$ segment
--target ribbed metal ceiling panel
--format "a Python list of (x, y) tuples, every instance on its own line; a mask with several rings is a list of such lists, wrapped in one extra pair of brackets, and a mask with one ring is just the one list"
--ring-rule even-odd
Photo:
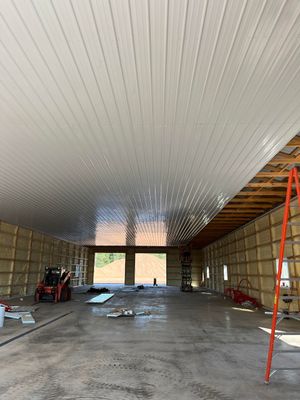
[(0, 168), (0, 219), (27, 226), (73, 242), (102, 245), (177, 245), (190, 241), (211, 219), (299, 130), (300, 2), (296, 0), (207, 1), (191, 0), (110, 0), (43, 0), (24, 1), (2, 0), (0, 4), (0, 135), (1, 145)]

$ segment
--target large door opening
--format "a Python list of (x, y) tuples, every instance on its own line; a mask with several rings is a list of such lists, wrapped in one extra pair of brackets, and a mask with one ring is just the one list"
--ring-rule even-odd
[(115, 284), (125, 284), (125, 253), (95, 253), (94, 276), (94, 284), (100, 283)]
[(135, 258), (135, 284), (153, 284), (155, 278), (158, 285), (166, 285), (166, 253), (136, 253)]

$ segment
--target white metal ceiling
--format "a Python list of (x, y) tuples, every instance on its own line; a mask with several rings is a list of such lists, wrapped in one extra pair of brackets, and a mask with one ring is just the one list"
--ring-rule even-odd
[(170, 0), (79, 0), (75, 1), (59, 0), (1, 0), (0, 53), (0, 219), (28, 226), (74, 242), (102, 245), (176, 245), (187, 242), (198, 233), (229, 199), (235, 195), (274, 154), (299, 131), (300, 113), (299, 77), (300, 59), (300, 0), (234, 0), (230, 1)]

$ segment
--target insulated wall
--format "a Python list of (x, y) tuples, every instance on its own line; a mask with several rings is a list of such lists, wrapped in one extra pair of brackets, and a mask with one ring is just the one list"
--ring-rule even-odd
[[(225, 287), (237, 287), (240, 283), (240, 289), (251, 296), (256, 298), (266, 307), (272, 307), (274, 298), (274, 291), (276, 272), (276, 259), (278, 259), (283, 215), (284, 207), (282, 206), (261, 217), (228, 235), (213, 243), (202, 250), (202, 269), (204, 273), (206, 286), (223, 293)], [(299, 226), (288, 226), (287, 235), (288, 240), (295, 241), (299, 243), (286, 245), (285, 258), (288, 259), (288, 268), (290, 277), (300, 277), (300, 263), (292, 262), (293, 258), (300, 260), (300, 214), (297, 208), (291, 208), (291, 222), (298, 222)], [(282, 294), (287, 293), (287, 294), (298, 295), (299, 291), (299, 282), (293, 282), (291, 288), (282, 289)], [(290, 310), (298, 310), (300, 302), (293, 300)], [(228, 271), (228, 280), (224, 281), (224, 265), (227, 265)], [(280, 308), (286, 308), (286, 305), (281, 301)], [(209, 270), (209, 277), (208, 279), (207, 267)], [(292, 204), (296, 204), (294, 200)]]
[(10, 224), (0, 221), (0, 296), (6, 297), (7, 296), (26, 295), (33, 294), (37, 283), (42, 279), (45, 266), (54, 265), (59, 265), (71, 271), (72, 271), (71, 285), (75, 286), (86, 282), (88, 250), (87, 248), (72, 244), (65, 241), (59, 240), (41, 233)]
[(176, 248), (172, 249), (172, 248), (168, 250), (167, 255), (167, 285), (174, 286), (180, 286), (181, 284), (181, 269), (179, 257), (179, 250)]

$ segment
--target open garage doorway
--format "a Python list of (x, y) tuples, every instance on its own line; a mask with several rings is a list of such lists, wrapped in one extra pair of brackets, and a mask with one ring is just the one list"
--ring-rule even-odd
[(149, 284), (153, 285), (154, 279), (156, 279), (156, 281), (159, 286), (166, 285), (166, 253), (136, 253), (135, 258), (135, 284)]
[(94, 276), (94, 284), (100, 283), (100, 284), (104, 283), (111, 284), (124, 284), (125, 280), (125, 253), (95, 253)]

